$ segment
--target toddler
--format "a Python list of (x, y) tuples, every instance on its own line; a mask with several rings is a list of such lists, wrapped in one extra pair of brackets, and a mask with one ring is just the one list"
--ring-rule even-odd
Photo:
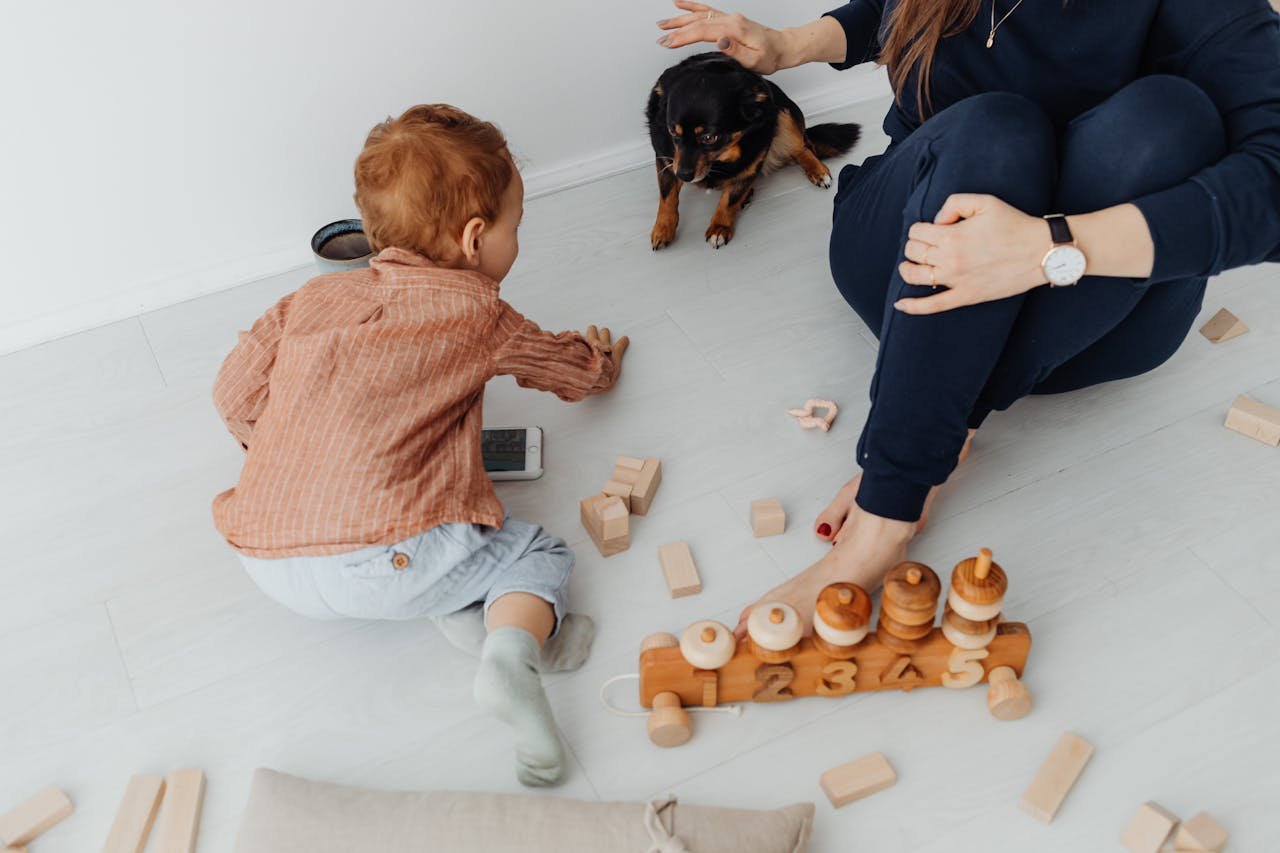
[(223, 364), (214, 388), (214, 402), (229, 430), (247, 451), (238, 483), (213, 501), (214, 521), (260, 589), (287, 607), (311, 618), (406, 619), (431, 616), (452, 642), (480, 653), (474, 692), (479, 704), (514, 729), (518, 779), (529, 786), (554, 783), (562, 774), (563, 752), (539, 672), (579, 667), (587, 656), (594, 630), (588, 617), (564, 612), (574, 553), (537, 525), (507, 517), (483, 468), (480, 443), (484, 386), (496, 374), (513, 374), (520, 385), (550, 391), (569, 402), (607, 391), (615, 383), (628, 338), (613, 343), (608, 329), (553, 334), (542, 330), (499, 298), (499, 286), (518, 254), (517, 230), (523, 211), (523, 184), (499, 129), (448, 105), (421, 105), (373, 128), (355, 165), (355, 198), (376, 257), (368, 269), (322, 275), (281, 299), (240, 340)]

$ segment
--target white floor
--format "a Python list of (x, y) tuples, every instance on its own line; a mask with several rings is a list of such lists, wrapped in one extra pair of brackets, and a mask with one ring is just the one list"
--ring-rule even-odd
[[(670, 790), (692, 802), (763, 807), (816, 800), (815, 851), (1109, 851), (1139, 803), (1151, 798), (1184, 815), (1208, 808), (1234, 832), (1236, 850), (1280, 850), (1280, 657), (1280, 452), (1221, 428), (1223, 414), (1238, 392), (1280, 405), (1280, 282), (1274, 267), (1239, 270), (1212, 283), (1204, 314), (1226, 304), (1252, 327), (1248, 335), (1215, 347), (1194, 332), (1171, 362), (1148, 377), (1056, 398), (1031, 399), (992, 419), (944, 495), (914, 554), (946, 575), (955, 561), (989, 544), (1012, 577), (1006, 615), (1029, 622), (1035, 641), (1026, 681), (1038, 702), (1028, 719), (1000, 724), (986, 714), (983, 692), (928, 690), (748, 707), (741, 718), (696, 714), (694, 740), (669, 752), (649, 745), (641, 720), (609, 716), (595, 696), (607, 676), (634, 671), (640, 638), (705, 617), (731, 618), (746, 601), (823, 553), (808, 529), (815, 513), (853, 471), (853, 448), (864, 414), (875, 341), (833, 290), (825, 264), (831, 195), (810, 187), (795, 169), (767, 181), (729, 248), (714, 252), (700, 238), (716, 199), (688, 191), (678, 243), (657, 255), (646, 244), (657, 195), (648, 169), (531, 202), (506, 298), (550, 328), (608, 324), (635, 341), (616, 392), (575, 406), (497, 380), (488, 393), (489, 424), (540, 424), (547, 432), (547, 476), (499, 489), (511, 512), (539, 521), (579, 546), (574, 605), (597, 618), (599, 639), (586, 669), (550, 679), (549, 691), (573, 757), (562, 796), (639, 799)], [(78, 812), (36, 844), (39, 853), (94, 850), (101, 844), (129, 774), (198, 765), (210, 776), (200, 850), (229, 851), (255, 766), (373, 787), (516, 790), (505, 731), (473, 709), (470, 662), (423, 624), (308, 623), (258, 594), (210, 523), (209, 500), (235, 480), (240, 455), (208, 401), (213, 374), (238, 330), (309, 275), (304, 269), (0, 358), (0, 808), (53, 781), (72, 794)], [(665, 478), (652, 515), (635, 523), (632, 550), (606, 561), (596, 556), (577, 521), (577, 499), (600, 488), (617, 452), (662, 456)], [(1063, 729), (1093, 740), (1098, 752), (1055, 822), (1046, 828), (1015, 808), (1019, 794)], [(900, 773), (897, 787), (835, 812), (816, 784), (825, 768), (882, 750)], [(655, 560), (659, 543), (689, 539), (705, 580), (701, 595), (670, 601)], [(756, 541), (745, 519), (750, 498), (781, 496), (792, 520), (786, 536)], [(781, 411), (817, 394), (844, 405), (831, 434), (801, 432)], [(879, 148), (879, 105), (852, 111), (869, 133), (854, 159)]]

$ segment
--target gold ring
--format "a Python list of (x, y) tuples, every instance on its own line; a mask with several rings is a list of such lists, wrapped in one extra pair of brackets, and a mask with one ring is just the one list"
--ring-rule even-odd
[(932, 266), (931, 262), (930, 262), (928, 253), (934, 246), (930, 244), (926, 244), (924, 251), (924, 263), (927, 265)]

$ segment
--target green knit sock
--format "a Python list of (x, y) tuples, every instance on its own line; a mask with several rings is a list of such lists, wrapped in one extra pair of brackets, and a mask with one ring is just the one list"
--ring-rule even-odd
[(524, 629), (508, 626), (490, 632), (481, 652), (481, 662), (474, 684), (474, 695), (479, 705), (512, 728), (515, 736), (517, 778), (525, 785), (542, 786), (556, 783), (562, 775), (564, 759), (559, 735), (551, 709), (542, 686), (538, 668), (542, 653), (537, 640)]

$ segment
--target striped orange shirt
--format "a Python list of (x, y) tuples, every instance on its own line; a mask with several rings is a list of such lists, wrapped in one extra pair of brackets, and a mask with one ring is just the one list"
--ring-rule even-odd
[(411, 252), (389, 247), (377, 256), (369, 269), (323, 275), (284, 297), (243, 334), (223, 364), (214, 386), (214, 403), (226, 425), (247, 450), (238, 484), (214, 498), (214, 523), (232, 546), (247, 555), (265, 558), (342, 553), (371, 545), (394, 543), (448, 521), (500, 526), (505, 515), (483, 466), (480, 439), (484, 386), (493, 375), (512, 374), (521, 386), (550, 391), (570, 402), (610, 389), (617, 371), (609, 348), (594, 345), (575, 332), (553, 334), (542, 330), (499, 298), (497, 283), (480, 273), (442, 268)]

